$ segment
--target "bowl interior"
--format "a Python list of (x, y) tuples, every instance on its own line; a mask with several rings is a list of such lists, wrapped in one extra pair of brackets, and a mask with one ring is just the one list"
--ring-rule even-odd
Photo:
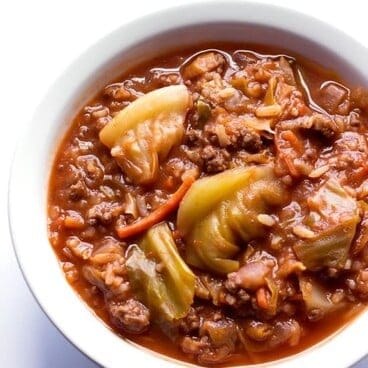
[[(13, 166), (10, 184), (9, 211), (12, 234), (18, 259), (29, 286), (42, 307), (58, 328), (78, 347), (93, 359), (106, 367), (116, 367), (133, 356), (137, 366), (149, 364), (154, 367), (172, 366), (172, 360), (149, 352), (141, 353), (131, 344), (117, 336), (89, 311), (65, 280), (55, 255), (47, 239), (47, 192), (50, 170), (56, 149), (75, 115), (101, 88), (133, 65), (149, 59), (166, 50), (215, 41), (219, 42), (226, 41), (271, 45), (275, 48), (285, 49), (302, 55), (324, 66), (338, 71), (341, 76), (352, 84), (368, 85), (368, 76), (365, 69), (368, 53), (366, 49), (335, 29), (315, 20), (288, 10), (257, 4), (231, 2), (221, 5), (199, 4), (167, 11), (155, 16), (150, 16), (123, 27), (114, 32), (85, 52), (54, 84), (37, 110), (18, 147)], [(344, 349), (352, 336), (359, 337), (363, 326), (368, 327), (368, 314), (364, 313), (347, 327), (343, 333), (297, 356), (284, 359), (283, 366), (293, 366), (297, 363), (306, 368), (319, 363), (332, 348), (338, 358), (334, 367), (347, 366), (367, 352), (366, 347), (360, 343), (349, 345), (349, 354), (344, 354)]]

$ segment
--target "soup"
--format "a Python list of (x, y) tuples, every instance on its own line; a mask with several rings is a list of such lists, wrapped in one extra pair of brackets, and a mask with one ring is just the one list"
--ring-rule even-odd
[(303, 350), (335, 332), (362, 309), (368, 294), (368, 206), (365, 200), (368, 194), (367, 95), (362, 89), (348, 87), (336, 74), (298, 56), (281, 53), (260, 46), (217, 44), (167, 53), (134, 68), (109, 84), (78, 113), (57, 151), (50, 178), (48, 208), (49, 238), (68, 282), (102, 320), (123, 337), (163, 354), (201, 365), (230, 365), (255, 363), (274, 360)]

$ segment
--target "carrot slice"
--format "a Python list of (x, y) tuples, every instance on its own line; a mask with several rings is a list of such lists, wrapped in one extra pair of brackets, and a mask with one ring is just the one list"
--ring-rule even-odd
[(136, 235), (147, 230), (156, 224), (162, 221), (172, 212), (178, 207), (181, 200), (195, 180), (195, 177), (188, 177), (183, 180), (183, 182), (176, 192), (170, 197), (167, 202), (144, 218), (136, 222), (124, 227), (117, 229), (118, 236), (123, 239), (129, 237)]
[(294, 159), (301, 156), (304, 152), (304, 148), (303, 143), (299, 137), (294, 132), (290, 130), (286, 130), (276, 134), (275, 139), (275, 143), (277, 155), (280, 159), (282, 163), (282, 167), (287, 171), (294, 177), (299, 177), (300, 174), (294, 164)]
[(266, 289), (263, 287), (262, 287), (258, 289), (256, 293), (256, 297), (257, 303), (260, 308), (265, 310), (269, 308), (269, 303), (267, 298)]
[(304, 147), (302, 143), (295, 133), (290, 130), (285, 130), (287, 131), (282, 132), (282, 138), (288, 141), (293, 149), (299, 154), (302, 154), (304, 151)]

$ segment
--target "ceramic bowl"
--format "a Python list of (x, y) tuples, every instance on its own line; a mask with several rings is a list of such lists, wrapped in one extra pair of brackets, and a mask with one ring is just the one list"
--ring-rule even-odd
[[(70, 65), (49, 90), (28, 125), (16, 152), (12, 169), (9, 189), (9, 216), (12, 236), (18, 260), (26, 280), (35, 297), (44, 311), (61, 332), (77, 347), (93, 360), (106, 367), (121, 367), (127, 362), (138, 367), (172, 367), (182, 363), (138, 347), (118, 336), (99, 320), (67, 283), (60, 268), (55, 254), (48, 241), (46, 208), (49, 175), (55, 152), (73, 117), (83, 105), (105, 85), (122, 73), (127, 66), (152, 57), (160, 51), (174, 47), (182, 47), (209, 41), (237, 41), (271, 45), (277, 48), (288, 49), (336, 70), (349, 82), (368, 86), (367, 62), (368, 50), (351, 38), (337, 29), (318, 20), (291, 10), (269, 5), (236, 1), (207, 2), (175, 7), (136, 20), (122, 26), (93, 45)], [(326, 340), (296, 355), (271, 363), (266, 363), (267, 367), (320, 367), (321, 362), (335, 368), (349, 366), (367, 353), (366, 332), (368, 328), (368, 313), (362, 313), (358, 318)]]

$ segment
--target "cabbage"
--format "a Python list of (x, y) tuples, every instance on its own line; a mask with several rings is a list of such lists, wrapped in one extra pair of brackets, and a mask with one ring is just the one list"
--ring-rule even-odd
[(235, 258), (241, 248), (241, 244), (263, 235), (265, 230), (265, 226), (258, 221), (257, 216), (269, 212), (270, 206), (280, 204), (285, 202), (287, 195), (281, 182), (275, 177), (272, 166), (257, 166), (259, 167), (236, 168), (213, 176), (200, 179), (194, 183), (183, 199), (179, 208), (177, 220), (177, 228), (186, 241), (186, 261), (190, 264), (203, 270), (209, 270), (224, 274), (238, 270), (240, 264)]
[(160, 162), (165, 159), (172, 148), (180, 143), (184, 134), (184, 121), (192, 100), (187, 89), (184, 85), (176, 85), (162, 88), (151, 92), (139, 98), (118, 113), (101, 131), (99, 137), (104, 144), (111, 149), (111, 153), (121, 168), (135, 184), (150, 184), (157, 178)]
[(317, 225), (319, 227), (306, 239), (301, 239), (295, 244), (294, 249), (297, 256), (309, 270), (316, 270), (325, 267), (329, 267), (342, 268), (345, 264), (353, 238), (354, 238), (357, 224), (360, 220), (357, 202), (335, 181), (329, 180), (319, 188), (319, 189), (308, 201), (308, 206), (311, 211), (316, 213), (322, 218)]
[(185, 317), (186, 316), (193, 301), (194, 296), (195, 276), (179, 255), (170, 230), (166, 223), (161, 223), (148, 230), (141, 240), (138, 245), (131, 245), (128, 250), (126, 265), (128, 271), (128, 275), (134, 294), (156, 314), (156, 318), (170, 321)]

